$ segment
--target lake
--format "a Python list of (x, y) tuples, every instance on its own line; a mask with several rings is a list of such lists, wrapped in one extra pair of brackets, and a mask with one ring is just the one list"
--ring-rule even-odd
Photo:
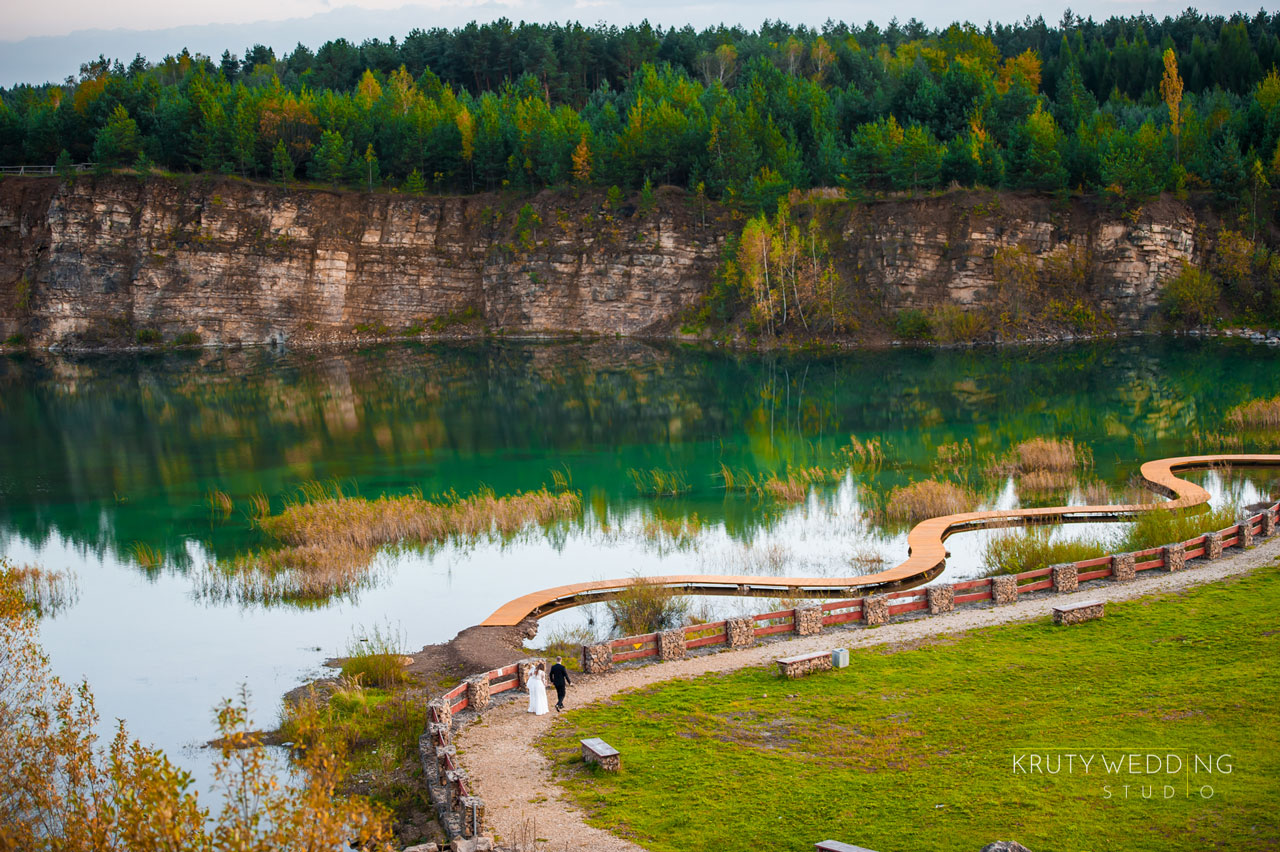
[[(892, 565), (906, 556), (905, 529), (873, 524), (865, 511), (893, 487), (933, 476), (939, 446), (968, 444), (967, 466), (975, 471), (1031, 436), (1069, 437), (1092, 450), (1093, 465), (1083, 476), (1120, 492), (1143, 460), (1211, 450), (1229, 409), (1247, 400), (1280, 394), (1280, 351), (1242, 341), (1138, 338), (1034, 348), (911, 349), (833, 354), (742, 354), (637, 342), (404, 345), (341, 353), (263, 349), (159, 354), (10, 356), (0, 362), (0, 550), (13, 561), (73, 571), (80, 589), (77, 603), (42, 624), (43, 643), (62, 677), (89, 680), (104, 719), (124, 718), (133, 733), (203, 775), (214, 704), (248, 685), (259, 724), (272, 726), (281, 694), (319, 673), (358, 631), (382, 624), (401, 632), (411, 648), (448, 639), (517, 594), (572, 581), (668, 573), (855, 574), (881, 559)], [(520, 536), (382, 553), (371, 585), (340, 599), (306, 604), (244, 605), (202, 597), (196, 578), (207, 564), (265, 544), (246, 515), (251, 496), (264, 493), (277, 511), (307, 482), (337, 483), (347, 494), (511, 492), (553, 485), (558, 479), (583, 495), (582, 519)], [(859, 465), (792, 504), (724, 490), (722, 470), (762, 473), (847, 460), (852, 438), (881, 447), (883, 462)], [(1247, 504), (1273, 492), (1274, 471), (1198, 474), (1216, 501)], [(1080, 490), (1021, 494), (1016, 479), (996, 477), (976, 485), (987, 508), (1080, 500)], [(978, 575), (986, 532), (951, 538), (946, 580)], [(633, 479), (656, 469), (679, 477), (678, 497), (645, 497)], [(768, 600), (709, 599), (693, 602), (716, 613), (765, 611)], [(696, 533), (675, 540), (655, 530), (655, 522), (697, 516)], [(211, 510), (206, 498), (213, 488), (229, 494), (235, 507), (228, 517)], [(573, 611), (548, 618), (541, 635), (594, 616)], [(142, 568), (136, 555), (147, 547), (163, 555), (160, 567)], [(1112, 528), (1081, 524), (1055, 534), (1078, 535)]]

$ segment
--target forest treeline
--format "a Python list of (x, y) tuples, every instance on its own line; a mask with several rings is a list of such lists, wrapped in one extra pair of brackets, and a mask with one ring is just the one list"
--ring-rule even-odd
[(314, 52), (302, 45), (280, 58), (261, 45), (216, 59), (183, 52), (153, 64), (139, 57), (127, 65), (100, 57), (63, 84), (0, 89), (0, 162), (7, 165), (96, 162), (101, 167), (196, 171), (415, 191), (463, 192), (585, 183), (625, 189), (669, 183), (768, 212), (789, 189), (839, 185), (855, 196), (953, 185), (1110, 192), (1129, 202), (1166, 190), (1211, 189), (1225, 200), (1243, 202), (1280, 178), (1280, 14), (1204, 16), (1190, 10), (1175, 18), (1076, 19), (1068, 12), (1056, 27), (1038, 20), (979, 28), (963, 23), (932, 31), (916, 21), (884, 28), (829, 23), (819, 30), (769, 22), (757, 30), (514, 24), (505, 20), (453, 29), (415, 30), (402, 40), (330, 41)]

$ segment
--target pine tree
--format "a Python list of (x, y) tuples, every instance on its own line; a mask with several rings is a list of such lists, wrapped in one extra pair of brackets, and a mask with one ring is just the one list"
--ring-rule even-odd
[(290, 179), (294, 177), (295, 166), (283, 141), (278, 140), (273, 151), (272, 166), (272, 178), (286, 188)]
[(639, 205), (639, 211), (642, 218), (646, 218), (651, 214), (655, 207), (656, 201), (651, 181), (647, 176), (641, 190)]
[(329, 183), (336, 189), (347, 169), (351, 156), (350, 145), (345, 142), (338, 131), (326, 131), (322, 133), (321, 140), (310, 165), (311, 176), (319, 181)]
[[(59, 154), (55, 163), (55, 171), (60, 178), (69, 186), (74, 183), (76, 172), (70, 153), (64, 147)], [(1278, 148), (1278, 153), (1280, 153), (1280, 148)]]
[(372, 193), (376, 180), (380, 180), (379, 162), (373, 147), (369, 142), (363, 157), (366, 165), (366, 174), (368, 191)]
[(414, 195), (420, 195), (424, 194), (426, 189), (424, 178), (416, 167), (409, 175), (405, 182), (404, 187), (405, 191)]

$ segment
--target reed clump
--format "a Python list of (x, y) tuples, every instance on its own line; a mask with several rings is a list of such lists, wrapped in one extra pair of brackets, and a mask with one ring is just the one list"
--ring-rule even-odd
[(1105, 555), (1110, 552), (1107, 541), (1100, 539), (1074, 540), (1052, 540), (1050, 530), (1038, 528), (1019, 533), (1015, 532), (1005, 533), (990, 539), (984, 547), (981, 559), (982, 568), (987, 576), (1013, 574), (1040, 569), (1056, 564), (1076, 562)]
[(148, 543), (140, 541), (135, 541), (128, 547), (128, 552), (135, 562), (142, 568), (149, 571), (156, 570), (162, 567), (164, 563), (164, 556), (162, 552)]
[(681, 626), (689, 609), (688, 599), (667, 588), (648, 584), (641, 578), (636, 578), (621, 591), (616, 598), (606, 603), (615, 633), (620, 636), (636, 635), (670, 629)]
[(863, 442), (855, 436), (850, 436), (849, 443), (841, 448), (841, 454), (846, 462), (848, 467), (863, 472), (870, 472), (880, 470), (885, 465), (890, 445), (878, 437), (869, 438)]
[(774, 472), (755, 474), (746, 470), (734, 470), (722, 464), (720, 475), (726, 491), (735, 491), (760, 497), (768, 497), (781, 502), (802, 502), (807, 496), (811, 486), (834, 483), (845, 477), (846, 467), (801, 466), (789, 467), (781, 474)]
[(900, 523), (915, 523), (935, 517), (971, 511), (978, 506), (978, 498), (975, 492), (954, 483), (930, 479), (895, 488), (890, 492), (883, 506), (874, 513), (878, 520)]
[(1092, 467), (1092, 451), (1085, 445), (1078, 445), (1070, 438), (1065, 439), (1038, 437), (1020, 443), (1013, 449), (1012, 458), (1016, 472), (1020, 474), (1035, 472), (1050, 472), (1067, 473), (1077, 469)]
[(39, 618), (54, 615), (75, 604), (79, 597), (79, 587), (75, 576), (69, 572), (43, 569), (39, 566), (30, 564), (16, 565), (0, 558), (0, 585), (8, 585), (16, 589), (26, 607)]
[(1235, 407), (1228, 412), (1226, 419), (1238, 429), (1246, 429), (1272, 431), (1280, 429), (1280, 396), (1269, 399), (1257, 399)]
[(1068, 540), (1052, 540), (1050, 529), (1033, 528), (1021, 533), (1008, 533), (992, 538), (984, 548), (981, 563), (986, 575), (1012, 574), (1119, 553), (1138, 551), (1191, 540), (1206, 532), (1219, 530), (1233, 526), (1239, 511), (1234, 505), (1204, 511), (1179, 512), (1157, 509), (1139, 514), (1128, 528), (1121, 533)]
[(211, 514), (227, 517), (231, 514), (234, 506), (232, 499), (227, 493), (219, 489), (213, 488), (208, 491), (206, 495), (206, 503), (210, 510)]
[(370, 630), (359, 631), (347, 642), (347, 655), (342, 661), (341, 670), (343, 678), (349, 679), (361, 685), (389, 689), (403, 683), (408, 679), (404, 669), (407, 659), (407, 639), (403, 631), (387, 625), (376, 625)]
[(670, 543), (682, 548), (692, 545), (703, 530), (703, 520), (694, 512), (687, 516), (669, 518), (661, 515), (656, 515), (646, 518), (643, 529), (644, 536), (651, 540)]
[(242, 602), (315, 601), (357, 591), (374, 581), (369, 568), (380, 548), (396, 544), (426, 546), (452, 539), (474, 540), (487, 536), (511, 537), (532, 524), (549, 525), (581, 514), (581, 496), (576, 493), (553, 493), (545, 489), (499, 497), (488, 489), (464, 498), (451, 494), (435, 500), (424, 499), (420, 494), (380, 497), (374, 500), (303, 489), (303, 497), (318, 496), (313, 502), (295, 502), (278, 514), (258, 518), (258, 527), (284, 545), (244, 554), (205, 569), (198, 592), (207, 598)]
[(684, 473), (677, 470), (667, 470), (656, 468), (645, 470), (631, 468), (628, 473), (638, 493), (644, 496), (655, 497), (670, 497), (682, 495), (692, 490)]

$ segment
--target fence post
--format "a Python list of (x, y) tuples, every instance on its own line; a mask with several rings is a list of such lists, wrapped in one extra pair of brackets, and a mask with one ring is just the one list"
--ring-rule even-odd
[(794, 608), (794, 621), (795, 631), (799, 636), (815, 635), (821, 633), (823, 626), (823, 611), (819, 605), (807, 605)]
[(1115, 554), (1112, 559), (1112, 576), (1115, 581), (1120, 582), (1126, 582), (1134, 580), (1136, 576), (1136, 561), (1133, 553), (1125, 553), (1123, 554)]
[(487, 673), (466, 678), (468, 702), (470, 709), (478, 713), (489, 706), (491, 699), (491, 689)]
[(927, 599), (930, 615), (954, 611), (955, 607), (955, 596), (953, 584), (939, 584), (927, 587)]
[(864, 625), (877, 626), (887, 623), (889, 619), (889, 606), (887, 597), (881, 595), (864, 597), (862, 607)]
[(1238, 537), (1238, 545), (1241, 549), (1253, 547), (1255, 543), (1255, 538), (1251, 528), (1251, 523), (1247, 518), (1240, 521), (1238, 525), (1239, 532)]
[(1223, 553), (1223, 535), (1219, 532), (1210, 532), (1205, 534), (1204, 539), (1204, 557), (1209, 560), (1215, 560), (1221, 557)]
[(687, 652), (686, 641), (686, 635), (683, 628), (677, 628), (659, 632), (657, 638), (658, 658), (663, 661), (681, 659), (685, 657)]
[(612, 643), (606, 642), (583, 646), (583, 672), (590, 674), (608, 672), (613, 666), (613, 652)]
[(754, 624), (754, 619), (749, 616), (734, 618), (725, 620), (727, 642), (730, 648), (741, 648), (750, 646), (755, 643)]
[(992, 600), (997, 605), (1007, 605), (1016, 603), (1018, 598), (1017, 578), (1011, 575), (991, 577)]
[(1076, 564), (1059, 564), (1051, 567), (1051, 574), (1054, 590), (1059, 593), (1068, 593), (1077, 590), (1079, 584), (1078, 577), (1079, 573)]

